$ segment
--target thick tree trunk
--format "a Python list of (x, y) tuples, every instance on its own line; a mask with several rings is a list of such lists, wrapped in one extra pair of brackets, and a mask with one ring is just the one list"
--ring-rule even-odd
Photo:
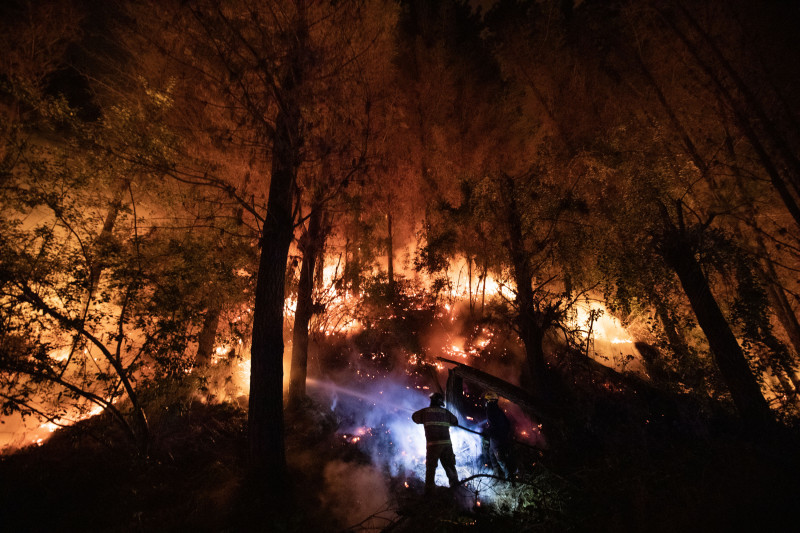
[(218, 307), (212, 306), (207, 310), (205, 314), (201, 331), (198, 337), (198, 348), (196, 353), (195, 362), (196, 365), (209, 365), (214, 348), (215, 341), (220, 319), (221, 311)]
[(688, 298), (700, 326), (706, 336), (716, 363), (732, 395), (734, 403), (745, 422), (758, 427), (766, 427), (772, 422), (773, 418), (759, 385), (745, 358), (744, 354), (719, 307), (710, 289), (707, 279), (688, 246), (684, 246), (680, 238), (664, 250), (664, 257), (668, 265), (675, 271)]
[(550, 391), (543, 346), (544, 336), (544, 330), (536, 322), (535, 318), (529, 314), (526, 316), (520, 316), (519, 321), (520, 337), (525, 346), (528, 365), (532, 377), (533, 393), (536, 397), (546, 401), (550, 399)]
[(505, 199), (508, 230), (508, 236), (507, 245), (513, 269), (514, 278), (517, 288), (516, 302), (518, 315), (517, 324), (521, 340), (525, 347), (527, 360), (531, 375), (534, 394), (544, 399), (549, 398), (549, 393), (546, 364), (544, 358), (543, 342), (545, 330), (538, 322), (539, 312), (535, 307), (532, 280), (533, 276), (529, 265), (528, 254), (524, 247), (521, 216), (517, 203), (512, 177), (505, 175), (502, 185)]
[[(291, 144), (287, 138), (278, 138), (275, 143), (276, 151), (269, 194), (268, 211), (261, 240), (261, 253), (256, 288), (251, 355), (251, 381), (249, 402), (248, 429), (251, 463), (254, 476), (267, 478), (277, 486), (283, 485), (287, 477), (284, 444), (284, 427), (282, 394), (283, 368), (283, 329), (285, 290), (285, 272), (293, 231), (291, 203), (295, 177), (294, 158), (289, 155), (297, 150), (285, 144)], [(278, 118), (278, 126), (283, 129), (292, 127), (291, 121), (282, 111)]]
[(260, 243), (261, 251), (256, 285), (251, 356), (251, 372), (248, 423), (248, 432), (252, 480), (260, 487), (264, 487), (276, 500), (284, 500), (287, 495), (288, 476), (285, 453), (285, 438), (283, 404), (283, 332), (285, 289), (285, 276), (289, 249), (293, 236), (293, 199), (302, 143), (300, 103), (297, 99), (298, 86), (302, 81), (305, 58), (305, 47), (308, 37), (305, 16), (300, 5), (295, 32), (291, 35), (287, 69), (281, 85), (281, 104), (276, 119), (272, 150), (272, 168), (267, 211)]
[(314, 205), (310, 214), (309, 225), (304, 244), (297, 298), (293, 335), (288, 404), (289, 408), (294, 408), (300, 405), (306, 394), (307, 365), (308, 359), (309, 331), (309, 324), (313, 314), (313, 295), (315, 263), (319, 253), (322, 236), (321, 226), (322, 214), (320, 207)]

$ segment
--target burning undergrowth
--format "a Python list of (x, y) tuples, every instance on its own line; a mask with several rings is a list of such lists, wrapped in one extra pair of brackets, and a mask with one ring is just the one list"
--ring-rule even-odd
[[(318, 331), (309, 363), (308, 393), (312, 400), (302, 414), (287, 412), (287, 453), (299, 487), (314, 486), (304, 495), (318, 503), (322, 513), (335, 519), (339, 528), (359, 524), (358, 529), (378, 530), (392, 524), (415, 522), (407, 517), (434, 512), (420, 508), (422, 501), (426, 444), (422, 426), (412, 423), (411, 413), (428, 405), (430, 392), (441, 390), (448, 377), (449, 363), (443, 363), (439, 357), (469, 364), (515, 384), (521, 384), (521, 357), (516, 339), (506, 321), (493, 319), (489, 312), (482, 319), (471, 317), (464, 305), (442, 299), (408, 283), (397, 283), (392, 289), (379, 283), (365, 291), (356, 303), (358, 328), (335, 331)], [(536, 452), (525, 445), (540, 445), (537, 422), (518, 406), (505, 400), (501, 403), (517, 429), (519, 470), (513, 482), (499, 478), (489, 466), (480, 433), (484, 419), (481, 386), (464, 385), (464, 403), (455, 412), (462, 427), (450, 429), (461, 487), (443, 500), (448, 521), (477, 515), (515, 516), (521, 513), (535, 521), (549, 520), (543, 512), (559, 517), (565, 498), (563, 489), (548, 473)], [(213, 448), (214, 442), (199, 443), (196, 437), (201, 425), (192, 425), (187, 435), (184, 426), (199, 411), (226, 404), (241, 415), (245, 406), (249, 370), (246, 345), (239, 349), (218, 349), (209, 366), (195, 368), (191, 373), (152, 383), (140, 391), (154, 429), (154, 448), (172, 464), (173, 458), (189, 453), (199, 457)], [(236, 495), (242, 472), (238, 457), (230, 461), (236, 466), (209, 496), (221, 501)], [(435, 480), (439, 487), (448, 485), (440, 466)], [(222, 463), (212, 464), (209, 469), (228, 468)], [(212, 420), (202, 423), (213, 429), (218, 423)], [(234, 431), (241, 437), (242, 427)]]
[[(702, 446), (695, 446), (687, 430), (678, 441), (681, 417), (668, 415), (667, 407), (691, 407), (594, 361), (582, 352), (550, 351), (551, 370), (562, 379), (558, 393), (562, 436), (544, 453), (540, 424), (552, 434), (554, 423), (535, 419), (531, 410), (502, 397), (499, 404), (515, 426), (516, 475), (506, 480), (488, 465), (480, 433), (485, 415), (482, 400), (487, 384), (463, 382), (463, 400), (455, 411), (462, 428), (450, 428), (461, 487), (451, 492), (440, 466), (436, 480), (441, 489), (424, 497), (425, 438), (422, 427), (411, 422), (411, 413), (429, 404), (429, 393), (442, 389), (457, 362), (524, 388), (525, 376), (517, 339), (506, 320), (470, 317), (467, 308), (397, 285), (395, 298), (379, 296), (360, 299), (359, 328), (317, 334), (309, 362), (308, 402), (286, 414), (287, 457), (292, 475), (297, 508), (281, 527), (287, 531), (427, 531), (612, 530), (620, 519), (643, 524), (672, 524), (685, 509), (702, 518), (705, 505), (720, 505), (717, 497), (703, 499), (703, 494), (760, 494), (781, 473), (771, 469), (760, 475), (757, 470), (768, 461), (753, 460), (748, 473), (756, 482), (730, 480), (728, 472), (733, 460), (718, 460)], [(245, 390), (248, 373), (245, 349), (221, 351), (208, 367), (140, 389), (153, 430), (152, 457), (147, 461), (124, 460), (106, 442), (124, 442), (124, 435), (109, 433), (108, 413), (79, 423), (42, 446), (0, 459), (0, 501), (7, 504), (6, 527), (18, 531), (51, 529), (138, 530), (263, 530), (261, 516), (251, 508), (243, 482), (247, 474)], [(715, 445), (734, 458), (748, 458), (750, 448), (739, 450), (725, 442)], [(32, 527), (28, 519), (42, 507), (53, 511)], [(711, 477), (705, 475), (709, 460), (714, 464)], [(625, 502), (636, 500), (636, 508), (627, 509)], [(88, 488), (76, 492), (75, 481)], [(705, 482), (704, 492), (693, 488)]]

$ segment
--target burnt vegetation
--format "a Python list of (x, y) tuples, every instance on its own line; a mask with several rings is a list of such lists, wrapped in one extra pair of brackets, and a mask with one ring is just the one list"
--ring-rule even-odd
[[(793, 521), (800, 484), (800, 157), (800, 52), (795, 34), (800, 8), (789, 2), (649, 0), (645, 1), (288, 0), (284, 1), (14, 0), (0, 6), (0, 431), (0, 529), (11, 531), (783, 531)], [(451, 429), (459, 486), (424, 492), (425, 439), (410, 416), (440, 392), (460, 423)], [(487, 437), (488, 401), (496, 401), (513, 426), (511, 451), (497, 456)]]

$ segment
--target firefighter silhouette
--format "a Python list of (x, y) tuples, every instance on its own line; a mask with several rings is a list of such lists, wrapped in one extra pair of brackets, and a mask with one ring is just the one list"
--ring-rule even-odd
[(428, 494), (435, 486), (434, 479), (437, 466), (440, 461), (449, 481), (450, 487), (456, 487), (459, 482), (456, 470), (456, 463), (449, 432), (449, 427), (458, 425), (458, 421), (454, 414), (445, 408), (443, 395), (439, 393), (433, 393), (430, 397), (430, 406), (414, 412), (412, 416), (413, 422), (423, 425), (427, 443), (425, 489)]

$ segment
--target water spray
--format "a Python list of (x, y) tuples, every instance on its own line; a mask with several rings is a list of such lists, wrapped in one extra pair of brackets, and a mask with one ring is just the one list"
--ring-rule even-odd
[(334, 410), (338, 402), (337, 394), (339, 393), (364, 400), (390, 407), (395, 410), (401, 410), (409, 412), (414, 412), (414, 410), (409, 408), (403, 407), (391, 402), (351, 389), (337, 385), (331, 382), (324, 382), (311, 378), (307, 378), (307, 384), (330, 391), (335, 395), (331, 409)]
[[(333, 393), (333, 403), (330, 409), (334, 410), (338, 402), (337, 394), (340, 393), (353, 397), (373, 402), (376, 406), (378, 404), (388, 406), (395, 410), (405, 411), (411, 413), (417, 410), (409, 408), (381, 399), (376, 398), (374, 395), (370, 395), (329, 382), (323, 382), (312, 378), (308, 378), (307, 383), (312, 386), (328, 390)], [(483, 436), (481, 432), (459, 425), (453, 426), (454, 427), (479, 436)]]

